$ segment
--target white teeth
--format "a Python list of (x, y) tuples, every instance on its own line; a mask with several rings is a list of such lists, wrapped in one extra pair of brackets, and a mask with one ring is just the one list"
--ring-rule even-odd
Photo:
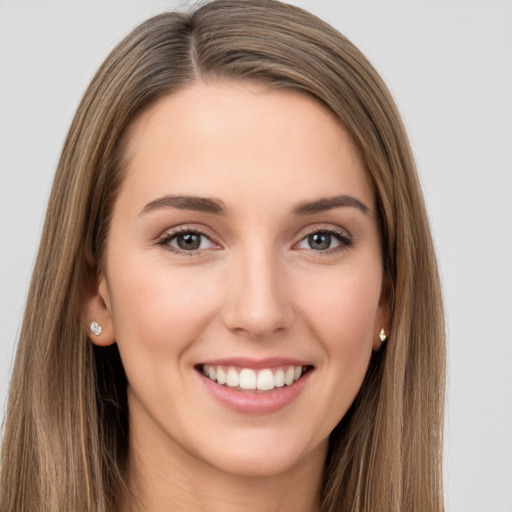
[(233, 368), (229, 368), (227, 374), (227, 378), (226, 382), (227, 386), (232, 387), (237, 387), (239, 384), (239, 375), (237, 371)]
[(203, 365), (202, 372), (205, 376), (221, 385), (226, 385), (233, 388), (239, 387), (240, 389), (247, 390), (269, 391), (273, 389), (291, 385), (301, 377), (303, 373), (303, 366), (287, 366), (272, 370), (268, 369), (254, 370), (249, 368), (245, 368), (238, 370), (233, 367), (227, 367), (208, 365)]
[(274, 386), (276, 387), (280, 387), (284, 386), (285, 382), (285, 375), (283, 371), (283, 370), (280, 369), (275, 373), (274, 378)]
[(267, 369), (263, 369), (265, 370), (260, 371), (257, 377), (257, 390), (269, 390), (273, 389), (275, 385), (274, 382), (274, 376), (271, 370)]
[(251, 369), (244, 368), (240, 373), (239, 381), (239, 385), (241, 389), (245, 389), (250, 390), (256, 389), (257, 381), (255, 372)]
[(286, 372), (285, 377), (285, 384), (289, 386), (290, 385), (293, 383), (295, 371), (294, 367), (290, 367)]
[(219, 368), (218, 366), (217, 371), (216, 379), (219, 384), (225, 384), (227, 381), (227, 376), (225, 371), (220, 367)]

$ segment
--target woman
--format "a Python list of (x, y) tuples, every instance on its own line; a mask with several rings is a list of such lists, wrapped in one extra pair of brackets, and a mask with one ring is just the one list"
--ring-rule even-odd
[(440, 461), (444, 370), (444, 334), (439, 282), (422, 196), (404, 129), (387, 89), (361, 53), (334, 29), (300, 9), (270, 0), (210, 2), (190, 14), (168, 13), (152, 18), (133, 31), (107, 58), (87, 90), (70, 129), (56, 175), (22, 329), (9, 401), (2, 457), (1, 510), (256, 510), (443, 510)]

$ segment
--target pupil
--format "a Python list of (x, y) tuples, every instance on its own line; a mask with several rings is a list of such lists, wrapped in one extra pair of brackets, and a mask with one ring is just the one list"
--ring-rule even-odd
[(331, 236), (327, 234), (317, 233), (308, 237), (308, 241), (311, 248), (315, 250), (324, 250), (329, 248), (331, 244)]
[(182, 249), (187, 250), (195, 250), (199, 248), (201, 242), (200, 235), (194, 234), (189, 233), (189, 234), (180, 235), (177, 239), (178, 246)]

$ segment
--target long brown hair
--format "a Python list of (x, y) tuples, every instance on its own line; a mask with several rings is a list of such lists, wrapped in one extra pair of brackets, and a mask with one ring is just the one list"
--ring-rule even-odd
[(82, 300), (88, 289), (90, 272), (101, 266), (112, 210), (123, 173), (123, 136), (135, 117), (160, 98), (200, 80), (262, 80), (271, 87), (300, 90), (327, 106), (347, 128), (359, 150), (375, 186), (381, 228), (386, 287), (392, 310), (391, 330), (386, 347), (373, 354), (363, 386), (351, 408), (331, 435), (323, 486), (323, 511), (397, 512), (406, 510), (443, 511), (441, 464), (445, 359), (444, 321), (439, 280), (427, 217), (411, 151), (399, 114), (383, 81), (359, 50), (332, 27), (299, 8), (271, 0), (219, 0), (204, 5), (189, 13), (164, 13), (142, 23), (113, 50), (88, 87), (69, 130), (56, 173), (22, 327), (10, 391), (1, 460), (0, 505), (2, 512), (26, 511), (107, 512), (117, 510), (120, 494), (128, 492), (124, 479), (129, 427), (126, 398), (126, 379), (116, 346), (101, 349), (90, 344), (81, 320)]

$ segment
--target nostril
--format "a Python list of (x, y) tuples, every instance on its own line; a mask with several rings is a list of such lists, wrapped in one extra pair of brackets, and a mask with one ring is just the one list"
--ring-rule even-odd
[(293, 323), (293, 315), (290, 306), (284, 303), (276, 304), (267, 304), (259, 306), (250, 306), (242, 301), (231, 306), (224, 316), (224, 324), (231, 330), (240, 334), (246, 334), (252, 337), (257, 338), (273, 333), (282, 332), (289, 328)]

